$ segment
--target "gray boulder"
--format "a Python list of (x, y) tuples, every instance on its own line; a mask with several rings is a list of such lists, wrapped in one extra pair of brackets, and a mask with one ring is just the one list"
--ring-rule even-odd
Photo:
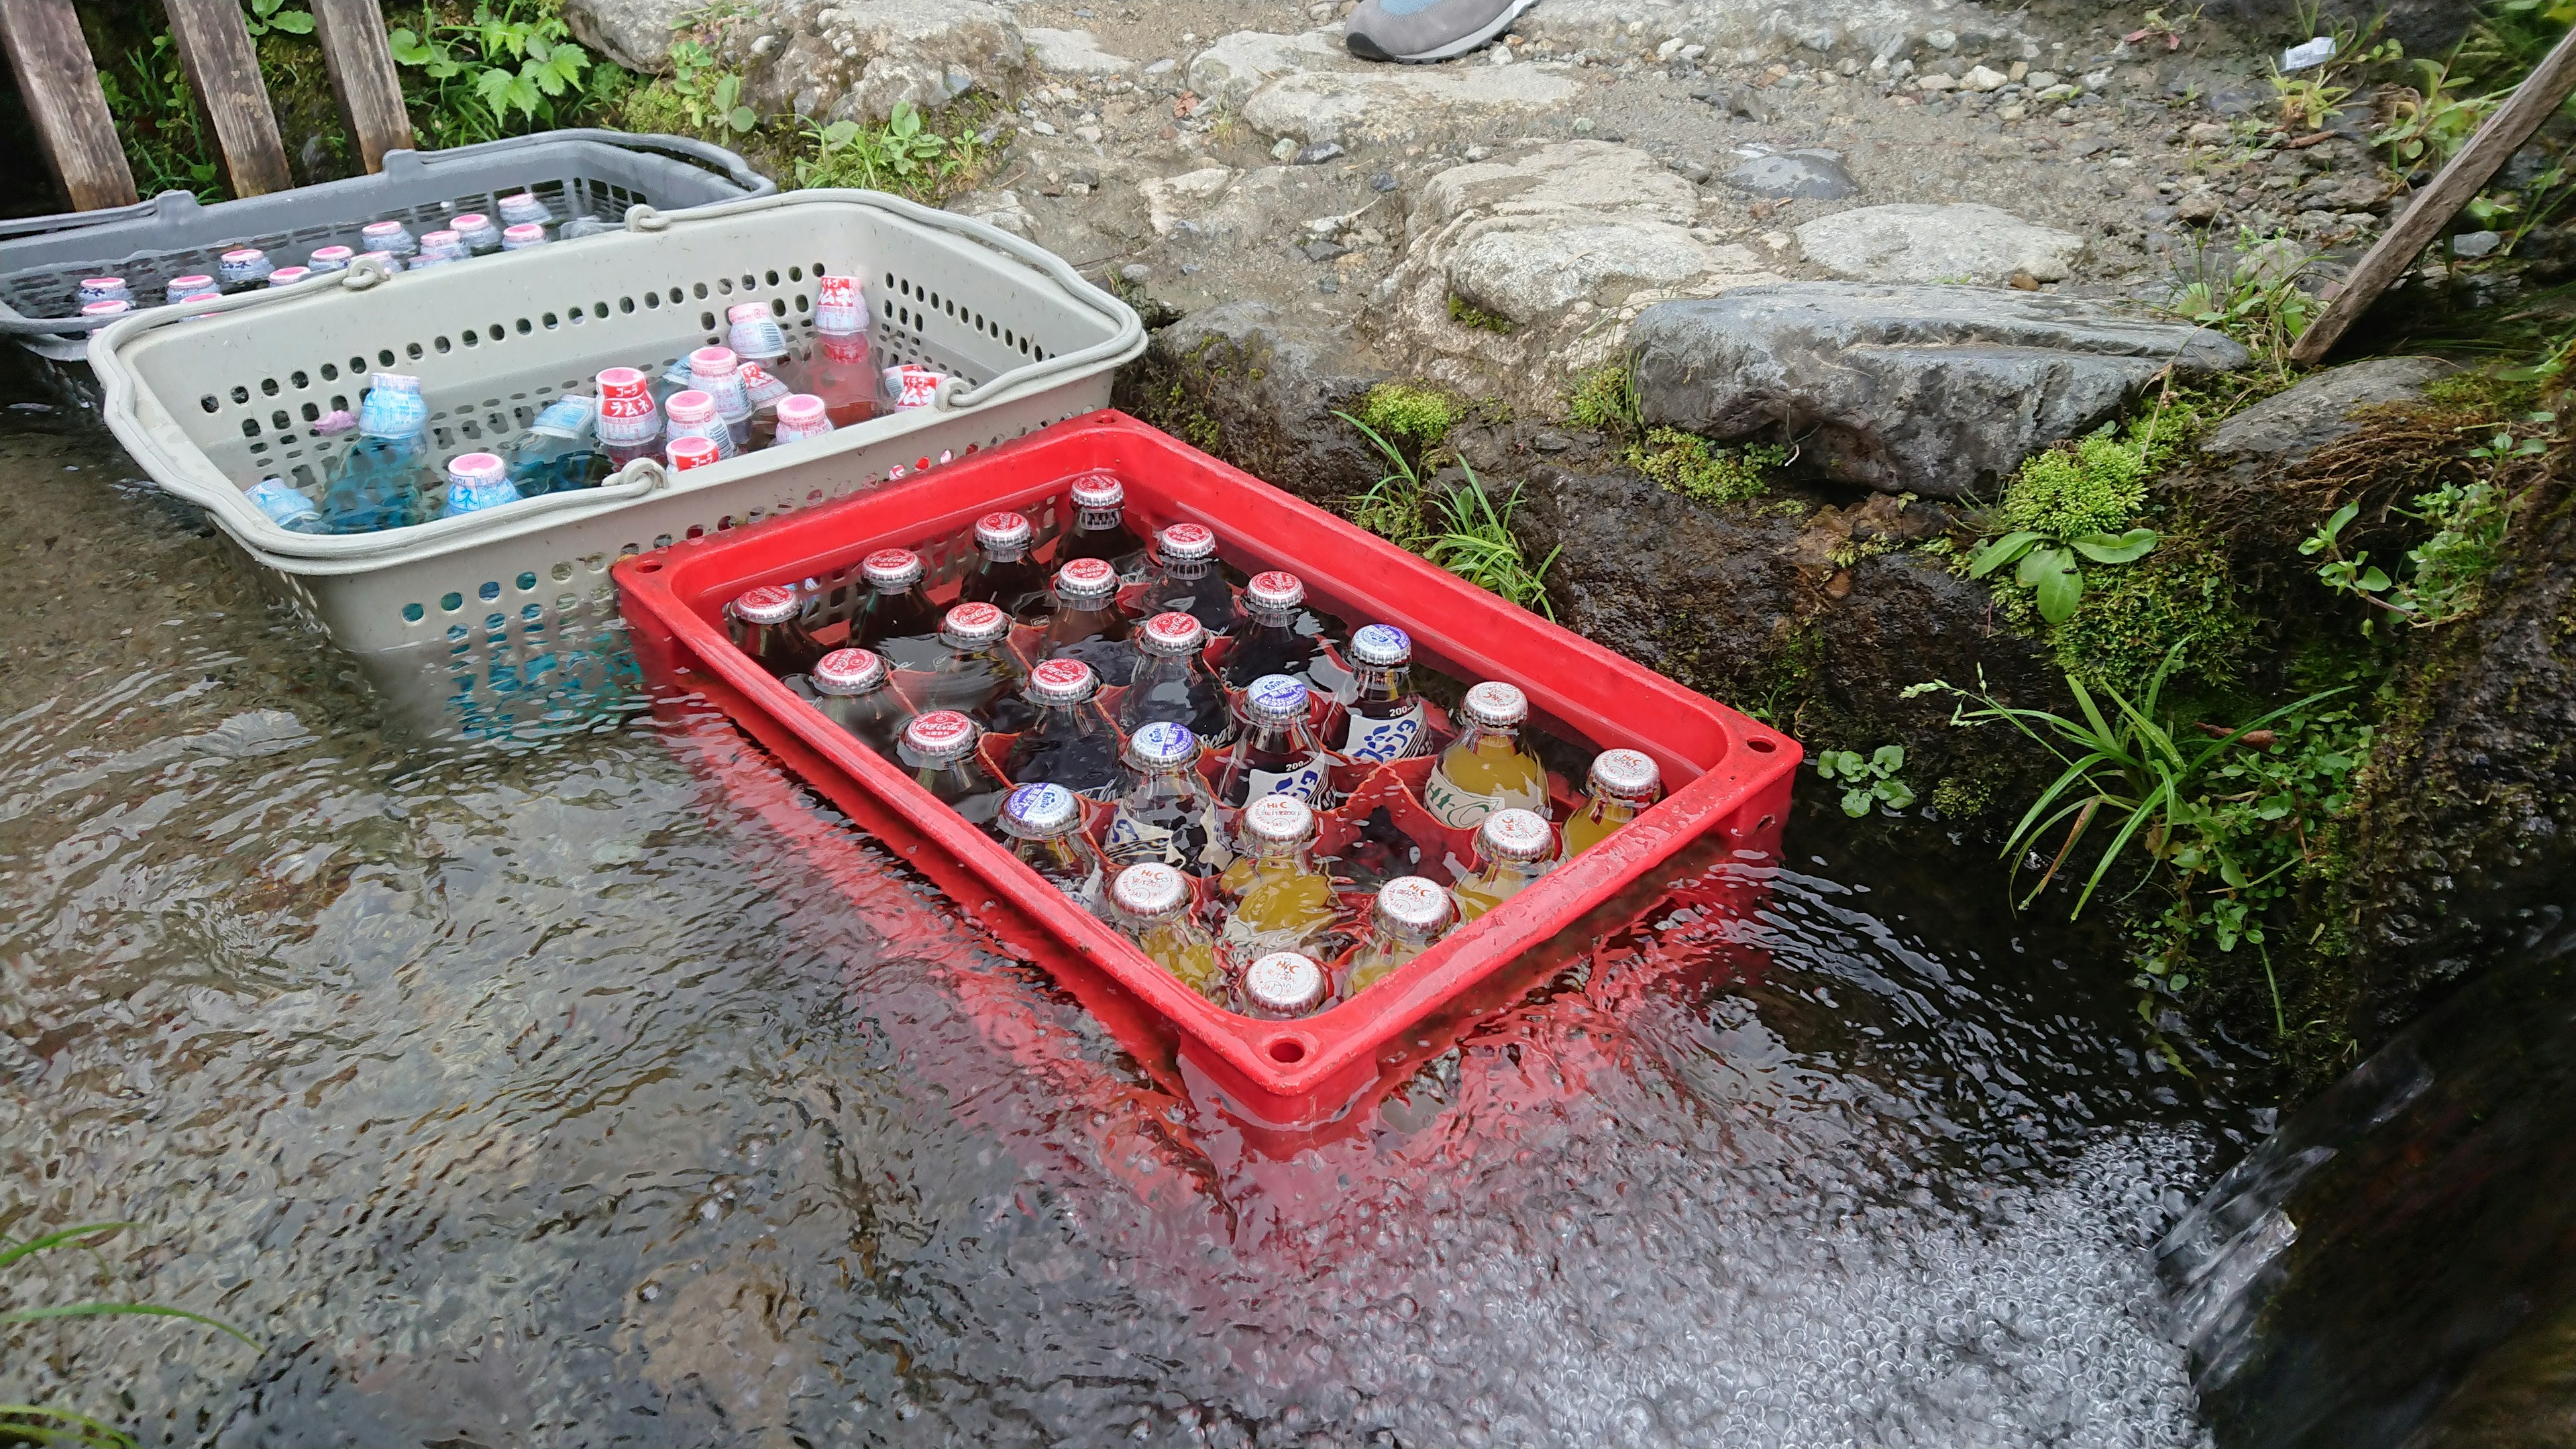
[(1720, 178), (1723, 185), (1735, 190), (1764, 198), (1839, 199), (1856, 194), (1858, 186), (1832, 152), (1805, 150), (1769, 154), (1749, 159)]
[(705, 7), (697, 0), (565, 0), (561, 11), (575, 38), (584, 46), (627, 69), (649, 73), (665, 70), (675, 29), (688, 16)]
[(2455, 370), (2452, 364), (2431, 357), (2396, 357), (2360, 361), (2324, 371), (2227, 419), (2202, 446), (2205, 453), (2248, 463), (2296, 463), (2323, 446), (2359, 430), (2349, 415), (2365, 406), (2418, 399), (2428, 384)]
[(2250, 361), (2243, 348), (2209, 329), (2147, 319), (2097, 302), (2003, 289), (1846, 283), (1785, 283), (1738, 288), (1714, 299), (1664, 302), (1645, 309), (1629, 330), (1638, 388), (1646, 420), (1721, 439), (1799, 439), (1803, 461), (1836, 479), (1889, 492), (1952, 500), (1992, 490), (2029, 455), (2109, 421), (2168, 364), (2187, 376), (2232, 370)]

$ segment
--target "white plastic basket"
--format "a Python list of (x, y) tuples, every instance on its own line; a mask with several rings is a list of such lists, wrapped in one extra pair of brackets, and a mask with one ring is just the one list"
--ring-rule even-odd
[[(186, 318), (167, 311), (132, 315), (94, 333), (89, 347), (109, 427), (159, 485), (205, 511), (317, 626), (356, 657), (398, 715), (482, 735), (516, 733), (585, 715), (629, 673), (607, 568), (616, 557), (837, 497), (1107, 405), (1114, 368), (1142, 352), (1145, 334), (1134, 312), (1045, 251), (976, 222), (870, 191), (830, 190), (759, 197), (668, 216), (636, 206), (621, 234), (388, 277), (367, 265), (284, 289), (225, 298)], [(400, 370), (422, 377), (434, 450), (446, 454), (505, 445), (557, 394), (584, 390), (605, 366), (659, 367), (724, 336), (727, 306), (768, 301), (797, 347), (811, 339), (814, 277), (829, 270), (865, 278), (880, 362), (921, 361), (953, 375), (936, 404), (675, 475), (640, 461), (599, 487), (369, 535), (304, 535), (278, 528), (243, 493), (266, 473), (312, 482), (345, 441), (320, 438), (311, 424), (333, 408), (355, 408), (370, 370)]]

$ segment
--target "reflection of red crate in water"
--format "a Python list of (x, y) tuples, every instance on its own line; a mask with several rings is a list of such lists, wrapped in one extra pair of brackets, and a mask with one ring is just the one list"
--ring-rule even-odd
[[(1488, 999), (1487, 981), (1523, 955), (1585, 949), (1566, 929), (1703, 835), (1739, 851), (1773, 850), (1800, 751), (1795, 742), (1127, 418), (1102, 412), (874, 492), (622, 561), (617, 573), (638, 656), (656, 685), (707, 696), (867, 829), (908, 845), (904, 853), (975, 913), (1009, 907), (1036, 936), (1023, 944), (1090, 1004), (1085, 981), (1116, 986), (1094, 1009), (1118, 1034), (1166, 1041), (1190, 1074), (1249, 1120), (1296, 1128), (1336, 1119), (1382, 1075), (1423, 1052), (1421, 1026)], [(1285, 568), (1305, 580), (1310, 604), (1353, 623), (1392, 622), (1414, 637), (1417, 661), (1461, 679), (1504, 679), (1524, 689), (1539, 727), (1592, 748), (1637, 747), (1658, 761), (1671, 794), (1638, 820), (1354, 998), (1294, 1023), (1252, 1020), (1206, 1002), (1148, 961), (1112, 928), (1081, 910), (731, 647), (722, 622), (723, 604), (756, 583), (818, 579), (831, 609), (846, 615), (863, 555), (886, 545), (910, 546), (953, 573), (959, 539), (986, 510), (1018, 508), (1049, 534), (1064, 514), (1063, 481), (1089, 468), (1110, 468), (1125, 482), (1131, 523), (1142, 529), (1190, 519), (1215, 529), (1227, 562), (1249, 569)]]

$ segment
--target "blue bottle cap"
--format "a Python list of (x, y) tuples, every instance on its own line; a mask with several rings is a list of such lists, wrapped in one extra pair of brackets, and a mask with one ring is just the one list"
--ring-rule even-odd
[(1304, 683), (1290, 676), (1273, 674), (1256, 678), (1245, 693), (1245, 708), (1247, 716), (1256, 721), (1268, 723), (1284, 723), (1305, 717), (1308, 711), (1308, 691)]
[(1185, 726), (1174, 722), (1156, 721), (1140, 725), (1130, 738), (1128, 752), (1130, 759), (1141, 767), (1166, 767), (1188, 764), (1197, 757), (1200, 745), (1196, 734)]
[(1369, 624), (1353, 633), (1350, 655), (1353, 662), (1370, 667), (1390, 667), (1408, 664), (1411, 656), (1410, 637), (1401, 629), (1387, 624)]

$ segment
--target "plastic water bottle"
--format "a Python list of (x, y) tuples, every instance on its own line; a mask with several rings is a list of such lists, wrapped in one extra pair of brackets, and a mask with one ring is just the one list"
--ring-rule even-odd
[(543, 226), (531, 223), (523, 223), (510, 226), (503, 230), (501, 247), (502, 251), (519, 251), (528, 250), (546, 244), (549, 240)]
[(459, 214), (451, 219), (451, 227), (471, 255), (482, 256), (497, 253), (502, 249), (503, 239), (500, 229), (487, 214), (476, 212)]
[(337, 534), (366, 533), (416, 524), (425, 518), (425, 490), (432, 478), (426, 427), (429, 411), (416, 376), (381, 371), (373, 375), (359, 411), (357, 442), (334, 463), (320, 506), (328, 531)]
[(82, 278), (76, 289), (76, 301), (83, 306), (100, 301), (118, 301), (133, 302), (134, 298), (125, 278), (116, 276)]
[(315, 273), (329, 273), (345, 271), (356, 255), (351, 248), (341, 245), (332, 245), (315, 249), (310, 256), (308, 264), (310, 270)]
[(774, 409), (775, 433), (770, 445), (781, 446), (825, 435), (834, 430), (825, 402), (819, 396), (798, 393), (781, 398)]
[(902, 364), (883, 371), (880, 395), (881, 405), (893, 410), (910, 410), (930, 407), (935, 403), (939, 384), (948, 376), (921, 364)]
[(170, 279), (167, 286), (166, 301), (174, 303), (195, 298), (201, 294), (217, 290), (215, 278), (206, 274), (190, 274)]
[(611, 367), (598, 373), (595, 380), (598, 402), (595, 437), (608, 456), (612, 469), (620, 468), (640, 457), (657, 455), (664, 427), (645, 372), (631, 367)]
[(786, 375), (787, 347), (784, 335), (768, 305), (754, 302), (729, 307), (727, 344), (740, 360), (741, 376), (751, 413), (747, 446), (757, 449), (773, 444), (777, 429), (776, 405), (794, 391)]
[(272, 521), (290, 531), (313, 534), (329, 532), (318, 507), (310, 498), (278, 477), (271, 476), (246, 491), (246, 497)]
[(449, 461), (443, 511), (449, 516), (487, 510), (520, 500), (522, 495), (510, 480), (506, 464), (500, 456), (486, 452), (474, 452), (456, 456)]
[(222, 291), (228, 294), (244, 291), (263, 285), (275, 267), (260, 248), (244, 247), (227, 251), (221, 254), (217, 273)]
[(719, 414), (717, 399), (704, 391), (690, 389), (671, 394), (665, 405), (667, 420), (666, 438), (674, 441), (687, 436), (705, 436), (717, 446), (720, 457), (733, 457), (738, 450), (733, 446), (731, 431)]
[(566, 395), (548, 404), (533, 421), (529, 432), (510, 444), (504, 455), (510, 481), (523, 498), (594, 487), (611, 471), (595, 440), (598, 401), (583, 395)]
[(418, 254), (421, 248), (419, 243), (404, 224), (398, 221), (389, 220), (369, 224), (361, 228), (361, 237), (364, 250), (386, 252), (398, 258), (407, 259)]

